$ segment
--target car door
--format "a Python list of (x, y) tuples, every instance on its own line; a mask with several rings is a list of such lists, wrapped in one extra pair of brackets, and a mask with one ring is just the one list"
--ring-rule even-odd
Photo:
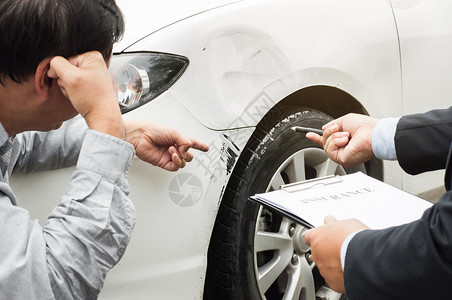
[(405, 114), (424, 111), (433, 108), (442, 108), (449, 107), (451, 103), (452, 91), (452, 1), (448, 0), (391, 0), (399, 36), (402, 73), (403, 97), (403, 109)]
[[(452, 105), (452, 1), (448, 0), (391, 0), (399, 37), (402, 75), (403, 101), (403, 114), (422, 112), (436, 108), (446, 108)], [(442, 184), (444, 176), (444, 170), (434, 172), (430, 172), (415, 176), (403, 174), (403, 189), (422, 196), (432, 200), (438, 199), (444, 191)], [(422, 189), (426, 186), (439, 186), (427, 192)]]

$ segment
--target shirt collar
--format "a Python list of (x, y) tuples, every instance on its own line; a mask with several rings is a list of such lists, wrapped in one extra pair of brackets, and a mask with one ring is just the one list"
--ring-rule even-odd
[(0, 121), (0, 146), (2, 146), (7, 142), (9, 138), (8, 134), (1, 123)]

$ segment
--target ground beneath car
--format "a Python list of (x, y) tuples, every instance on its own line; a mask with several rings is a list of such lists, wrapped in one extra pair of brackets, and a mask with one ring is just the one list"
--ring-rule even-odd
[(444, 187), (438, 187), (438, 188), (421, 193), (417, 195), (419, 197), (432, 203), (434, 203), (438, 202), (439, 199), (446, 191)]

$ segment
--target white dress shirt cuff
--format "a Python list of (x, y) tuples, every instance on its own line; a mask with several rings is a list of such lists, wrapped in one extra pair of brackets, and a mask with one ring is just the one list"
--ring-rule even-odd
[(400, 118), (385, 118), (378, 121), (374, 129), (372, 136), (372, 149), (375, 155), (378, 159), (387, 160), (397, 160), (394, 140), (397, 124)]
[(363, 230), (359, 230), (354, 232), (353, 232), (347, 236), (345, 240), (343, 241), (340, 252), (340, 256), (342, 269), (344, 272), (345, 268), (345, 258), (348, 246), (348, 245), (354, 236), (358, 233), (362, 231)]

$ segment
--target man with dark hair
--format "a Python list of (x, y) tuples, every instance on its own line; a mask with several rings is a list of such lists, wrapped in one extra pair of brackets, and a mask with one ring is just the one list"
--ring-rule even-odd
[(0, 73), (3, 78), (6, 74), (17, 82), (25, 79), (35, 71), (39, 63), (44, 59), (58, 55), (67, 58), (90, 51), (97, 51), (101, 53), (106, 61), (111, 57), (113, 43), (120, 39), (124, 31), (124, 22), (120, 11), (114, 1), (103, 0), (67, 0), (63, 1), (55, 0), (34, 0), (28, 1), (14, 0), (0, 1), (0, 27), (1, 31), (0, 40)]
[[(94, 299), (98, 296), (107, 272), (119, 261), (129, 241), (135, 220), (134, 208), (128, 197), (127, 172), (135, 152), (143, 160), (171, 171), (177, 170), (194, 157), (188, 151), (190, 147), (207, 152), (207, 146), (164, 127), (147, 122), (123, 122), (106, 64), (111, 56), (113, 42), (121, 37), (124, 23), (120, 11), (113, 0), (2, 0), (0, 4), (0, 228), (0, 299)], [(37, 170), (61, 168), (77, 163), (77, 167), (65, 192), (43, 227), (36, 221), (30, 221), (28, 212), (17, 206), (16, 198), (8, 182), (13, 171), (29, 172)]]

